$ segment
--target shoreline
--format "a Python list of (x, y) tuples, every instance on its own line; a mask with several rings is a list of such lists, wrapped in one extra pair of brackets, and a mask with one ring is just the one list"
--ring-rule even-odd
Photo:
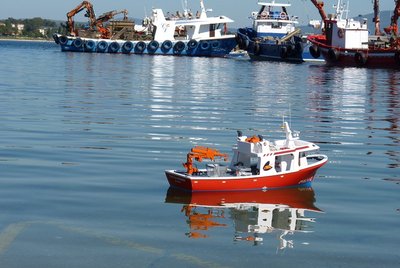
[(12, 41), (29, 42), (54, 42), (53, 40), (49, 39), (37, 39), (21, 38), (4, 38), (0, 37), (0, 41)]

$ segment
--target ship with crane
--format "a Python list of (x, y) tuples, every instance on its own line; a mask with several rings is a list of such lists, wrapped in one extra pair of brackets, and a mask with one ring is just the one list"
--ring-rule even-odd
[(318, 10), (323, 22), (323, 32), (320, 34), (307, 36), (312, 45), (309, 52), (315, 57), (323, 56), (327, 64), (331, 66), (383, 68), (389, 68), (396, 69), (400, 68), (400, 40), (397, 23), (400, 15), (400, 0), (395, 0), (395, 6), (390, 25), (381, 32), (380, 28), (379, 5), (379, 0), (374, 0), (374, 13), (375, 35), (370, 35), (368, 31), (366, 19), (356, 20), (348, 18), (348, 11), (346, 6), (342, 0), (337, 0), (335, 13), (327, 15), (324, 10), (324, 4), (322, 1), (312, 0), (312, 2)]
[[(318, 169), (328, 162), (328, 156), (317, 153), (319, 147), (313, 143), (299, 139), (299, 132), (291, 130), (288, 122), (283, 122), (282, 127), (287, 138), (280, 140), (268, 141), (261, 135), (248, 137), (243, 135), (241, 131), (238, 131), (237, 142), (233, 149), (233, 156), (229, 165), (224, 165), (223, 162), (227, 162), (228, 158), (227, 154), (219, 152), (217, 149), (200, 146), (193, 147), (187, 155), (187, 161), (183, 164), (184, 170), (165, 170), (166, 176), (171, 187), (181, 188), (190, 191), (229, 191), (266, 189), (309, 185), (313, 180)], [(213, 162), (207, 164), (205, 168), (199, 168), (195, 165), (195, 161), (201, 162), (204, 160), (210, 160)], [(222, 164), (219, 163), (215, 160), (220, 160)]]
[[(66, 34), (53, 34), (54, 42), (60, 45), (62, 51), (98, 53), (113, 53), (138, 54), (188, 56), (223, 57), (230, 53), (236, 45), (235, 34), (228, 34), (228, 24), (234, 22), (229, 17), (221, 16), (209, 17), (207, 13), (213, 10), (205, 8), (204, 1), (200, 0), (200, 11), (196, 14), (192, 14), (185, 0), (185, 7), (183, 13), (179, 12), (175, 15), (164, 14), (162, 9), (153, 8), (151, 16), (144, 19), (141, 25), (136, 25), (134, 21), (129, 19), (127, 10), (111, 11), (96, 17), (93, 6), (89, 1), (84, 1), (67, 13), (67, 19)], [(88, 21), (88, 26), (79, 30), (75, 25), (74, 16), (85, 10)], [(114, 19), (118, 14), (123, 14), (123, 19)]]

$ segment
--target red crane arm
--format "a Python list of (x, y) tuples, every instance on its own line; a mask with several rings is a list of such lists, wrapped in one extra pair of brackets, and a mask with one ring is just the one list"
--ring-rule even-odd
[(193, 148), (192, 147), (191, 152), (190, 151), (187, 155), (187, 162), (182, 165), (187, 169), (187, 173), (190, 175), (199, 171), (198, 170), (197, 168), (193, 166), (193, 159), (201, 163), (203, 159), (209, 159), (213, 161), (216, 157), (219, 157), (224, 159), (224, 161), (227, 161), (229, 155), (221, 153), (218, 150), (201, 146), (197, 146)]

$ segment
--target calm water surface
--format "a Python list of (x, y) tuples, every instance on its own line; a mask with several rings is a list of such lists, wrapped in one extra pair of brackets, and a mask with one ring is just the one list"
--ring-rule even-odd
[[(305, 64), (299, 65), (223, 59), (97, 54), (62, 53), (54, 43), (0, 41), (0, 267), (294, 267), (398, 267), (400, 263), (400, 129), (400, 75), (399, 71), (331, 68), (319, 64)], [(269, 139), (281, 138), (281, 116), (290, 114), (293, 129), (299, 130), (303, 139), (316, 142), (329, 157), (329, 163), (319, 170), (311, 189), (291, 193), (266, 191), (261, 197), (273, 204), (291, 205), (284, 198), (295, 198), (303, 210), (277, 210), (271, 226), (265, 229), (257, 214), (270, 211), (257, 203), (256, 193), (245, 196), (249, 203), (229, 207), (184, 207), (190, 198), (199, 198), (170, 191), (163, 170), (180, 167), (189, 149), (196, 144), (219, 148), (228, 153), (235, 142), (236, 130), (242, 130), (246, 135), (262, 134)], [(307, 221), (299, 221), (292, 232), (293, 216), (303, 213)], [(229, 199), (229, 195), (216, 197)]]

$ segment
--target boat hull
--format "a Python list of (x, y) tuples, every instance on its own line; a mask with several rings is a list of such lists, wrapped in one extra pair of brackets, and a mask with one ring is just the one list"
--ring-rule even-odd
[(148, 40), (136, 40), (132, 41), (104, 39), (75, 37), (56, 34), (53, 37), (56, 43), (60, 45), (61, 51), (66, 52), (108, 53), (138, 54), (157, 55), (192, 56), (207, 57), (223, 57), (229, 54), (237, 44), (234, 36), (228, 36), (206, 40), (177, 40), (173, 41), (167, 40), (162, 41)]
[(256, 33), (250, 29), (246, 28), (238, 29), (237, 38), (239, 47), (247, 51), (249, 55), (251, 60), (260, 61), (274, 61), (287, 62), (300, 63), (304, 62), (303, 55), (303, 50), (304, 44), (300, 37), (294, 36), (295, 41), (278, 42), (271, 40), (260, 39), (256, 37)]
[(309, 185), (313, 180), (317, 170), (327, 162), (327, 158), (324, 159), (313, 165), (303, 169), (293, 172), (288, 172), (278, 173), (274, 175), (264, 176), (259, 175), (243, 176), (219, 177), (215, 177), (188, 175), (185, 173), (172, 170), (168, 170), (165, 172), (169, 183), (171, 186), (191, 191), (230, 191), (253, 190), (260, 189), (265, 190), (273, 188), (277, 188), (299, 186)]
[(348, 67), (382, 68), (399, 69), (400, 67), (400, 51), (395, 49), (380, 48), (358, 49), (347, 49), (334, 47), (327, 45), (322, 41), (317, 39), (318, 38), (309, 37), (309, 40), (318, 51), (322, 55), (325, 60), (327, 65), (331, 66)]

